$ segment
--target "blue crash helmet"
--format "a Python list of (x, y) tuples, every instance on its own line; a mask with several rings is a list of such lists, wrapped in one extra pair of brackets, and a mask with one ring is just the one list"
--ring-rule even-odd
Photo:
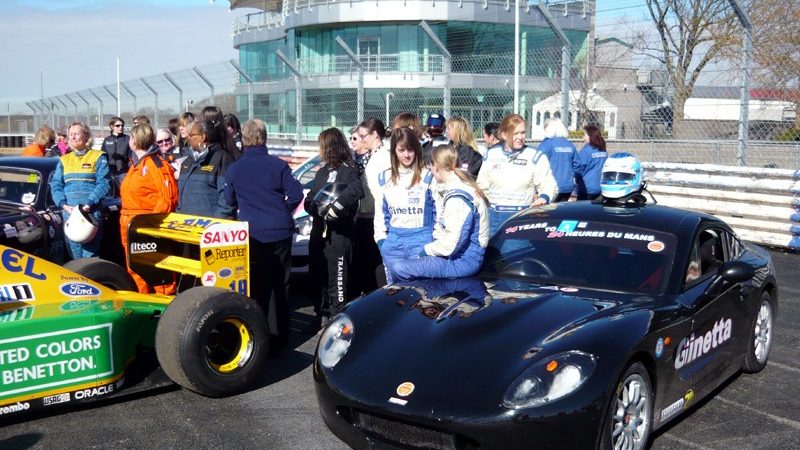
[(622, 152), (613, 154), (607, 158), (603, 166), (601, 176), (601, 192), (603, 197), (612, 199), (621, 198), (641, 190), (644, 184), (643, 179), (643, 171), (641, 163), (636, 156), (629, 153)]

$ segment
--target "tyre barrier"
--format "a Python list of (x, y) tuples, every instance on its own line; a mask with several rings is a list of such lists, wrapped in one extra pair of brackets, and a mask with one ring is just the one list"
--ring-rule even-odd
[(648, 191), (652, 193), (659, 204), (712, 214), (727, 222), (745, 240), (765, 245), (800, 250), (800, 171), (782, 169), (758, 168), (701, 164), (688, 164), (643, 162)]

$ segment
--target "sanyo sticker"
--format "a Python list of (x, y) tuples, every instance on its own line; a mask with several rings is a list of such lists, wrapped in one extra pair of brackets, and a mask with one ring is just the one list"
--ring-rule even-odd
[(248, 225), (246, 222), (234, 222), (236, 223), (215, 224), (206, 229), (201, 238), (201, 246), (204, 248), (246, 244), (249, 238)]

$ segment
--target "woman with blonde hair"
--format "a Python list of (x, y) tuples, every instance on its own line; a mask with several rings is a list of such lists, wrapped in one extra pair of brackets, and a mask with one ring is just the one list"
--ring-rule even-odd
[(477, 150), (477, 146), (470, 125), (467, 120), (460, 117), (453, 117), (447, 123), (447, 133), (451, 145), (455, 148), (457, 155), (457, 165), (460, 169), (465, 171), (471, 176), (473, 180), (477, 178), (481, 166), (483, 162), (483, 158)]
[(438, 183), (436, 198), (438, 217), (433, 232), (433, 241), (423, 246), (418, 258), (407, 259), (396, 264), (394, 269), (397, 279), (404, 280), (419, 278), (450, 278), (471, 276), (478, 272), (482, 264), (485, 250), (489, 240), (489, 219), (486, 196), (466, 172), (458, 168), (456, 149), (450, 145), (439, 145), (432, 152), (432, 172)]
[(422, 147), (415, 132), (408, 128), (398, 128), (392, 132), (391, 143), (391, 168), (379, 174), (380, 198), (376, 200), (374, 223), (374, 238), (380, 250), (388, 282), (395, 282), (394, 269), (395, 263), (419, 254), (423, 245), (431, 241), (436, 211), (432, 191), (433, 175), (422, 163)]
[(525, 144), (526, 130), (525, 118), (517, 114), (510, 114), (503, 119), (498, 130), (502, 141), (488, 150), (476, 182), (486, 194), (489, 201), (489, 214), (492, 234), (512, 215), (529, 207), (547, 204), (554, 200), (558, 189), (547, 157), (536, 149)]
[(55, 134), (54, 130), (47, 126), (43, 126), (35, 133), (33, 142), (22, 151), (21, 156), (40, 157), (45, 156), (47, 150), (53, 146), (55, 142)]

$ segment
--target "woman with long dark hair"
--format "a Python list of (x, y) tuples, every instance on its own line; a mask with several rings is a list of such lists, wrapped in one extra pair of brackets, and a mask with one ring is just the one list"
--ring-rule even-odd
[(599, 128), (596, 125), (591, 124), (584, 126), (584, 133), (583, 140), (585, 144), (578, 155), (578, 167), (576, 170), (576, 181), (578, 188), (578, 200), (593, 200), (601, 195), (600, 179), (603, 165), (606, 160), (608, 155), (606, 147), (606, 143)]
[(433, 198), (433, 175), (423, 164), (422, 147), (415, 132), (408, 128), (400, 128), (392, 132), (390, 151), (391, 168), (381, 173), (378, 177), (381, 195), (380, 200), (376, 202), (374, 222), (374, 238), (380, 250), (388, 282), (396, 280), (394, 273), (394, 265), (399, 261), (419, 255), (423, 245), (431, 241), (436, 211)]
[(330, 128), (321, 132), (318, 139), (320, 159), (325, 163), (317, 172), (312, 186), (305, 199), (304, 204), (306, 211), (314, 218), (309, 243), (310, 273), (313, 284), (314, 306), (318, 322), (339, 312), (350, 298), (346, 283), (351, 276), (350, 267), (355, 229), (355, 217), (358, 210), (359, 201), (364, 195), (362, 184), (345, 136), (337, 128)]

